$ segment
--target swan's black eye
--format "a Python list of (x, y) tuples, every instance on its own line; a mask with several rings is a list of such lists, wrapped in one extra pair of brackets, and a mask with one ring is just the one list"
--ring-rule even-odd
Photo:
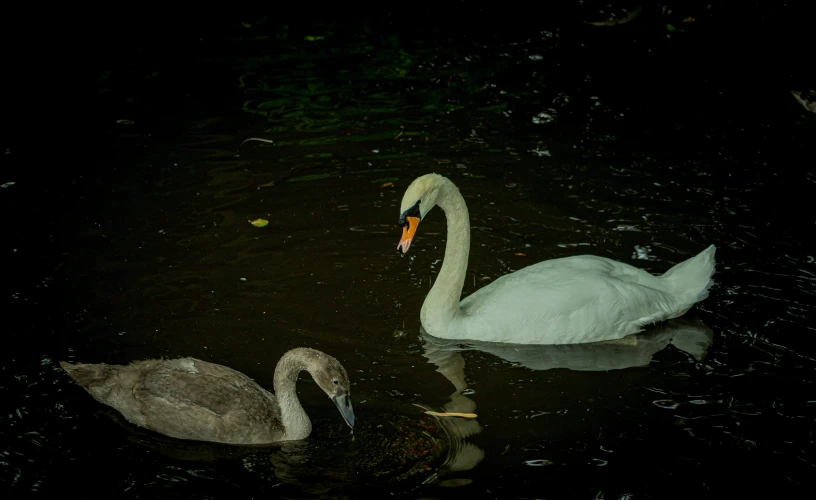
[(420, 201), (417, 201), (417, 203), (409, 209), (402, 214), (399, 219), (398, 225), (402, 227), (409, 227), (409, 222), (407, 221), (407, 217), (415, 217), (419, 219), (422, 217), (419, 210)]

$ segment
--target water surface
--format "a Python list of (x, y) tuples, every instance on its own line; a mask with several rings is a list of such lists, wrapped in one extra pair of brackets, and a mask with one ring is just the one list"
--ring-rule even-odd
[[(64, 492), (68, 483), (88, 497), (351, 497), (390, 493), (408, 498), (667, 498), (749, 496), (769, 486), (783, 496), (804, 488), (813, 472), (814, 360), (811, 319), (816, 261), (806, 236), (813, 226), (813, 140), (816, 122), (786, 91), (631, 84), (667, 63), (661, 58), (696, 46), (647, 24), (610, 32), (567, 17), (505, 33), (381, 22), (277, 24), (260, 16), (176, 29), (177, 43), (159, 48), (134, 40), (119, 57), (96, 60), (94, 103), (102, 110), (89, 116), (93, 141), (59, 150), (63, 168), (49, 176), (34, 168), (46, 152), (8, 145), (0, 195), (8, 223), (4, 238), (5, 346), (0, 364), (0, 488), (15, 495)], [(458, 185), (471, 211), (472, 243), (465, 296), (506, 273), (545, 259), (593, 253), (659, 273), (715, 243), (718, 265), (712, 295), (683, 318), (650, 329), (631, 343), (611, 346), (528, 347), (446, 343), (423, 334), (417, 314), (444, 255), (445, 220), (440, 210), (427, 216), (408, 256), (397, 254), (399, 202), (411, 179), (431, 171), (446, 175)], [(58, 360), (119, 363), (150, 357), (192, 356), (227, 365), (271, 388), (274, 365), (284, 352), (299, 345), (319, 348), (338, 358), (350, 372), (358, 424), (353, 439), (333, 407), (308, 376), (300, 377), (299, 394), (316, 427), (308, 441), (267, 447), (242, 448), (173, 441), (129, 426), (76, 387), (56, 364)], [(435, 419), (423, 410), (477, 412), (477, 419)]]

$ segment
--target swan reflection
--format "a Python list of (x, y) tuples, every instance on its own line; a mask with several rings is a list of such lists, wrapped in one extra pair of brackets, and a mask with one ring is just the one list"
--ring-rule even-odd
[(464, 379), (449, 375), (452, 370), (463, 370), (464, 362), (453, 359), (458, 352), (476, 350), (491, 354), (514, 364), (534, 370), (546, 370), (561, 368), (583, 371), (607, 371), (648, 365), (654, 355), (670, 344), (699, 362), (704, 358), (713, 340), (713, 331), (699, 320), (686, 318), (678, 318), (661, 323), (642, 332), (619, 340), (581, 344), (545, 345), (526, 345), (454, 340), (439, 339), (421, 331), (424, 343), (425, 357), (438, 366), (438, 370), (450, 380), (458, 390), (464, 390)]
[[(453, 413), (476, 413), (476, 403), (466, 395), (468, 388), (465, 378), (465, 362), (462, 352), (472, 350), (481, 351), (498, 357), (515, 365), (535, 370), (567, 369), (581, 371), (602, 371), (617, 370), (648, 365), (656, 353), (671, 345), (695, 362), (704, 359), (713, 341), (713, 331), (698, 319), (684, 317), (666, 321), (644, 331), (619, 340), (584, 344), (550, 345), (526, 345), (439, 339), (420, 329), (423, 346), (423, 354), (454, 387), (448, 403), (443, 406), (442, 411)], [(437, 476), (450, 472), (469, 470), (479, 464), (484, 457), (484, 451), (467, 440), (483, 430), (477, 419), (452, 418), (440, 417), (439, 422), (448, 435), (450, 446), (447, 457)]]

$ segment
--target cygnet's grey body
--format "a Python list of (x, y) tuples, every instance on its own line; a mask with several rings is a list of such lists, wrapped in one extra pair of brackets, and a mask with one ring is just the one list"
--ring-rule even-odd
[(296, 348), (285, 353), (276, 366), (274, 377), (275, 395), (262, 388), (247, 376), (228, 367), (191, 358), (139, 361), (126, 365), (59, 363), (73, 379), (99, 401), (116, 409), (130, 422), (174, 438), (234, 444), (262, 444), (303, 439), (311, 433), (311, 423), (298, 399), (295, 387), (300, 371), (307, 370), (336, 405), (347, 424), (353, 427), (355, 419), (350, 398), (350, 384), (346, 370), (336, 359), (320, 351), (308, 348)]

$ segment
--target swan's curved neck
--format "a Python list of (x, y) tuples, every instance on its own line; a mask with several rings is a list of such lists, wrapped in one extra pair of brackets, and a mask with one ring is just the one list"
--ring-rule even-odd
[(457, 187), (448, 181), (441, 187), (436, 203), (445, 213), (447, 221), (447, 239), (443, 263), (436, 281), (424, 301), (421, 312), (422, 323), (430, 334), (439, 336), (447, 330), (449, 325), (461, 312), (459, 304), (467, 270), (470, 241), (470, 231), (469, 216), (466, 204)]
[(311, 432), (311, 423), (298, 398), (296, 390), (296, 385), (300, 372), (308, 369), (306, 361), (294, 353), (288, 353), (281, 358), (276, 367), (273, 381), (275, 394), (281, 413), (281, 423), (284, 430), (284, 439), (289, 440), (305, 439)]

